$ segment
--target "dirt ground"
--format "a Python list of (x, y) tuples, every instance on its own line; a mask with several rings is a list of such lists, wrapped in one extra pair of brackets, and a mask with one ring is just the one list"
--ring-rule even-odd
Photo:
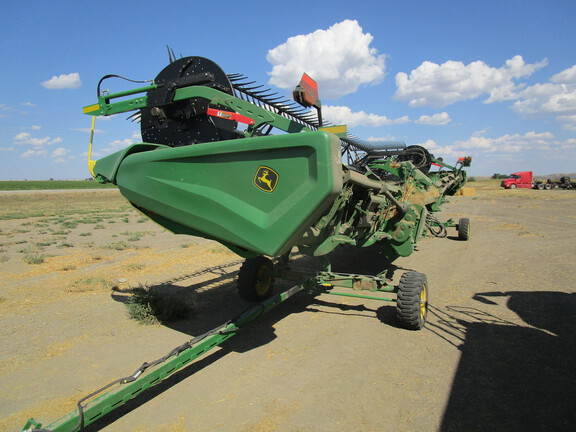
[[(492, 185), (476, 185), (476, 196), (453, 197), (439, 218), (471, 218), (471, 241), (458, 241), (453, 229), (445, 239), (423, 239), (414, 255), (393, 262), (395, 279), (406, 269), (427, 274), (431, 299), (427, 326), (421, 331), (408, 331), (395, 326), (393, 303), (302, 293), (286, 302), (195, 363), (96, 425), (107, 431), (236, 431), (240, 432), (329, 431), (572, 431), (576, 416), (574, 407), (576, 331), (576, 193), (572, 191), (500, 190)], [(155, 360), (187, 340), (230, 319), (248, 306), (234, 292), (239, 259), (214, 242), (169, 234), (131, 209), (115, 190), (92, 192), (0, 194), (0, 430), (19, 431), (30, 416), (47, 425), (73, 410), (77, 400), (113, 380), (131, 374), (142, 362)], [(137, 286), (155, 287), (193, 302), (193, 312), (188, 319), (169, 325), (144, 326), (127, 317), (125, 293)], [(343, 248), (334, 255), (334, 270), (372, 274), (382, 271), (383, 261), (377, 248), (362, 250)]]

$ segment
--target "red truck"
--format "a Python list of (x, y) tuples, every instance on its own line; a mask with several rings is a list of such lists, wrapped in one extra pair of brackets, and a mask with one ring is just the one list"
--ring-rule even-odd
[(569, 190), (576, 190), (576, 182), (571, 181), (570, 177), (565, 176), (561, 177), (559, 181), (545, 180), (534, 180), (532, 171), (526, 171), (524, 172), (517, 172), (512, 174), (501, 182), (501, 187), (506, 189), (525, 188), (529, 188), (541, 190), (562, 189)]
[(502, 180), (501, 187), (506, 189), (525, 188), (529, 188), (529, 189), (533, 188), (533, 171), (526, 171), (524, 172), (518, 172), (511, 174), (509, 178)]

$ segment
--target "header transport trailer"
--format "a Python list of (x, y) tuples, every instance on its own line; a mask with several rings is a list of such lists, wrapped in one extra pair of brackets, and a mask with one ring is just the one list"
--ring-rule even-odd
[[(448, 228), (456, 228), (459, 240), (470, 239), (470, 221), (466, 218), (441, 222), (436, 216), (443, 204), (465, 184), (471, 159), (465, 156), (451, 166), (430, 154), (425, 148), (398, 142), (367, 142), (350, 135), (345, 126), (331, 124), (322, 118), (322, 106), (315, 81), (305, 74), (293, 93), (295, 104), (238, 74), (226, 75), (217, 64), (203, 57), (174, 58), (171, 54), (169, 63), (148, 86), (114, 93), (101, 89), (103, 82), (118, 75), (105, 75), (97, 85), (97, 103), (83, 108), (85, 114), (92, 116), (92, 132), (96, 117), (132, 112), (130, 118), (140, 121), (142, 141), (98, 160), (92, 160), (93, 131), (90, 138), (89, 169), (98, 182), (116, 184), (124, 197), (138, 210), (170, 231), (215, 240), (244, 258), (236, 284), (241, 298), (257, 304), (231, 321), (184, 344), (157, 361), (143, 364), (133, 375), (120, 379), (80, 400), (76, 411), (47, 427), (51, 430), (80, 430), (232, 336), (239, 328), (303, 289), (317, 289), (331, 294), (395, 302), (399, 326), (417, 331), (426, 324), (429, 290), (426, 275), (413, 271), (403, 273), (397, 286), (390, 285), (387, 268), (374, 275), (333, 273), (328, 254), (341, 245), (368, 247), (377, 244), (389, 260), (409, 256), (422, 236), (446, 237)], [(304, 255), (319, 257), (320, 265), (315, 270), (299, 270), (291, 265), (290, 254), (295, 248)], [(277, 278), (295, 282), (293, 287), (281, 293), (272, 293)], [(41, 428), (40, 424), (30, 419), (25, 428)]]

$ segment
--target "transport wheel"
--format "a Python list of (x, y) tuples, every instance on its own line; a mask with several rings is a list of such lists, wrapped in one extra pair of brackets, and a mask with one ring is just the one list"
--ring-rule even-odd
[(419, 330), (423, 328), (426, 322), (428, 307), (428, 285), (426, 275), (418, 272), (410, 271), (402, 275), (398, 286), (397, 297), (396, 316), (399, 323), (402, 327), (411, 330)]
[(515, 189), (516, 187), (516, 185), (515, 184), (511, 184), (509, 188), (511, 189)]
[(470, 222), (468, 218), (460, 218), (462, 219), (459, 219), (458, 229), (457, 227), (458, 234), (458, 238), (465, 241), (469, 240), (470, 236)]
[(241, 298), (250, 302), (256, 302), (261, 301), (269, 297), (272, 291), (274, 282), (274, 267), (271, 260), (262, 256), (246, 259), (240, 269), (237, 284), (238, 292)]

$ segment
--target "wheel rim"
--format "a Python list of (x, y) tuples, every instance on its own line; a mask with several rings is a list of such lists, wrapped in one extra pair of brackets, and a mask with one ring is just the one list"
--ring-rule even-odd
[(255, 292), (260, 296), (264, 296), (269, 291), (272, 281), (272, 274), (267, 266), (262, 265), (258, 270), (257, 275), (255, 287)]
[(427, 285), (423, 283), (420, 293), (420, 299), (419, 303), (420, 311), (420, 319), (423, 320), (425, 319), (427, 312)]

